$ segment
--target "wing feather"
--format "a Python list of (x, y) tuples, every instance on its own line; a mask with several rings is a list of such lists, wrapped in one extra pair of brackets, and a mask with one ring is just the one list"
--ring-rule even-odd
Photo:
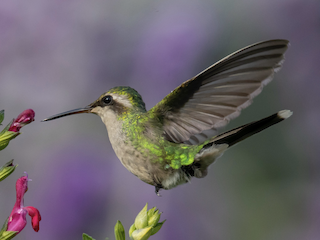
[(160, 120), (163, 125), (164, 136), (167, 140), (178, 143), (195, 144), (199, 144), (212, 137), (217, 134), (217, 129), (225, 125), (232, 119), (238, 116), (242, 110), (251, 104), (253, 98), (261, 92), (264, 86), (272, 80), (274, 73), (280, 69), (284, 58), (284, 54), (289, 44), (288, 40), (272, 40), (258, 43), (257, 43), (242, 49), (224, 58), (203, 71), (193, 78), (183, 83), (149, 111), (150, 115)]

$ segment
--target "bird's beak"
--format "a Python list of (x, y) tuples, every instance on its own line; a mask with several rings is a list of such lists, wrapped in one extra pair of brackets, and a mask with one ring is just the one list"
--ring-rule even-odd
[(59, 118), (64, 117), (70, 115), (82, 113), (90, 113), (92, 108), (92, 106), (88, 105), (90, 106), (87, 106), (83, 108), (74, 109), (69, 111), (64, 112), (54, 115), (42, 120), (42, 122), (47, 121), (53, 120)]

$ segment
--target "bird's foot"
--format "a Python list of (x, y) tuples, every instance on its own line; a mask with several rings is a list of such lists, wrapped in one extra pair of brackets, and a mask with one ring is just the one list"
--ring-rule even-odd
[(162, 187), (158, 186), (155, 187), (155, 192), (158, 197), (162, 197), (161, 196), (159, 192)]

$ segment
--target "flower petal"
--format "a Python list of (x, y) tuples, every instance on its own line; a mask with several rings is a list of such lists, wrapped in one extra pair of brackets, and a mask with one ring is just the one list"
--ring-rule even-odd
[(27, 211), (23, 210), (19, 212), (15, 212), (11, 213), (10, 218), (9, 216), (7, 231), (14, 231), (21, 232), (26, 225), (26, 217)]
[(39, 210), (31, 206), (26, 207), (23, 209), (26, 209), (28, 213), (32, 219), (32, 226), (34, 230), (34, 231), (38, 232), (39, 230), (39, 223), (41, 219), (41, 216)]

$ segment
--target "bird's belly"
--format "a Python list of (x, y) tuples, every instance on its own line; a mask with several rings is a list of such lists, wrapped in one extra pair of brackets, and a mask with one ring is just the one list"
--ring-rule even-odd
[(180, 169), (165, 168), (162, 164), (158, 162), (156, 157), (152, 158), (151, 154), (147, 156), (143, 154), (131, 146), (125, 145), (120, 148), (114, 149), (117, 156), (123, 165), (125, 167), (132, 173), (140, 179), (145, 182), (151, 185), (166, 189), (170, 189), (176, 186), (186, 182), (189, 180), (189, 177)]
[(118, 148), (114, 148), (114, 150), (117, 156), (123, 165), (125, 167), (132, 173), (143, 181), (149, 184), (154, 185), (155, 185), (152, 173), (153, 168), (155, 168), (157, 164), (156, 163), (153, 167), (150, 160), (150, 159), (144, 156), (137, 150), (132, 146), (124, 145), (122, 145), (122, 146)]

